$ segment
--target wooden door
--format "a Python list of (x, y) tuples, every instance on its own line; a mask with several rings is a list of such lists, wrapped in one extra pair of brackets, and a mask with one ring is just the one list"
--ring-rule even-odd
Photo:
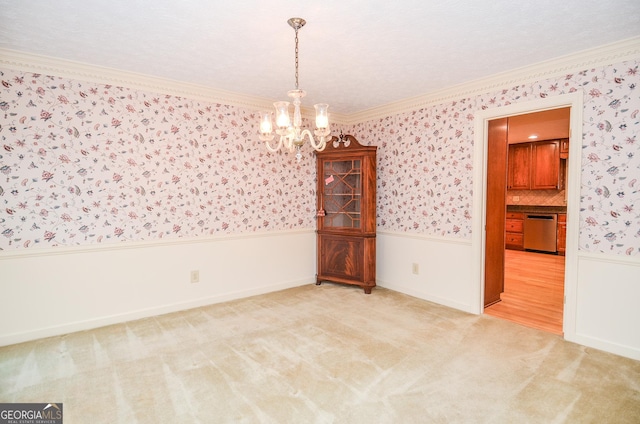
[(484, 303), (485, 307), (499, 301), (504, 288), (505, 238), (506, 204), (507, 166), (507, 141), (508, 119), (502, 118), (489, 121), (488, 132), (488, 142), (486, 218), (485, 257), (485, 284)]

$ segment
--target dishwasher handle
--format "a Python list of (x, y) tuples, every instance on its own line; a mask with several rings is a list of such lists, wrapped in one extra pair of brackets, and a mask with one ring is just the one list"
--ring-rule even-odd
[(527, 215), (526, 219), (532, 219), (549, 220), (553, 220), (554, 218), (553, 216), (547, 215)]

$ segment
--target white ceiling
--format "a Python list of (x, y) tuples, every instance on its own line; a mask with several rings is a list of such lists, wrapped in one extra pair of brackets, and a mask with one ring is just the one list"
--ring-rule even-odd
[(127, 1), (101, 0), (0, 0), (0, 47), (159, 77), (275, 100), (286, 100), (286, 92), (294, 87), (294, 32), (286, 22), (289, 17), (303, 17), (308, 24), (300, 30), (300, 87), (309, 93), (302, 103), (306, 106), (321, 102), (330, 103), (330, 112), (351, 114), (446, 88), (640, 35), (640, 0), (493, 0), (485, 2), (474, 0), (431, 1), (427, 0), (321, 0), (231, 0), (131, 0)]
[[(514, 143), (537, 141), (566, 138), (570, 138), (570, 108), (562, 108), (508, 117), (508, 122), (507, 139), (509, 144)], [(536, 139), (531, 139), (530, 136), (536, 136)]]

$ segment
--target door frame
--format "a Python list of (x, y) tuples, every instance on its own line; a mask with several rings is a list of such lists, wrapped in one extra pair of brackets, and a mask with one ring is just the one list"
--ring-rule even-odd
[(475, 280), (473, 302), (477, 314), (482, 314), (484, 309), (484, 286), (486, 207), (486, 200), (488, 129), (488, 121), (495, 119), (559, 108), (570, 107), (570, 151), (568, 161), (568, 178), (566, 190), (567, 206), (567, 232), (565, 262), (564, 289), (565, 298), (563, 316), (563, 330), (565, 339), (575, 339), (576, 323), (579, 216), (582, 149), (583, 105), (583, 93), (581, 89), (571, 93), (487, 109), (476, 112), (474, 128), (473, 217), (475, 217), (472, 230), (472, 274)]

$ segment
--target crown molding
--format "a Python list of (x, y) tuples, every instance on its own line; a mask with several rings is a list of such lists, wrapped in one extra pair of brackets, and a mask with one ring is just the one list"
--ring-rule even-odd
[[(454, 100), (511, 87), (582, 70), (640, 58), (640, 36), (629, 39), (498, 74), (485, 78), (458, 85), (351, 114), (331, 113), (331, 121), (337, 124), (351, 125)], [(0, 68), (51, 75), (103, 84), (109, 84), (166, 94), (258, 110), (268, 109), (272, 107), (272, 100), (216, 89), (210, 87), (93, 65), (41, 55), (0, 48)], [(313, 110), (304, 107), (302, 111), (306, 118), (314, 116)]]
[[(216, 89), (210, 87), (111, 68), (99, 66), (37, 54), (22, 52), (10, 49), (0, 48), (0, 68), (50, 75), (102, 84), (108, 84), (153, 92), (165, 95), (171, 95), (214, 103), (218, 103), (236, 106), (254, 110), (272, 109), (273, 105), (273, 100)], [(339, 124), (345, 124), (347, 120), (344, 115), (331, 113), (332, 122)], [(315, 117), (315, 111), (311, 108), (303, 108), (301, 110), (304, 117)]]
[(347, 117), (348, 124), (354, 124), (388, 116), (450, 101), (509, 88), (519, 85), (568, 74), (595, 67), (609, 65), (633, 59), (640, 59), (640, 37), (635, 37), (580, 52), (490, 76), (485, 78), (453, 86), (427, 94), (410, 98), (352, 114)]
[(210, 87), (142, 74), (68, 60), (41, 55), (0, 48), (0, 66), (9, 69), (63, 77), (101, 84), (108, 84), (136, 89), (146, 90), (162, 94), (167, 94), (213, 102), (257, 109), (272, 107), (272, 101), (254, 96), (243, 95), (238, 93), (216, 89)]

